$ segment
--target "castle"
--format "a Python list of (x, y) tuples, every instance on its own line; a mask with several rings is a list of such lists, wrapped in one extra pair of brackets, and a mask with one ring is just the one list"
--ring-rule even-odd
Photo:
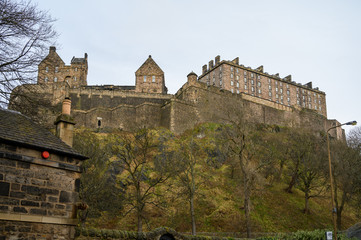
[[(87, 86), (88, 58), (87, 54), (82, 58), (72, 58), (70, 66), (65, 65), (57, 53), (55, 47), (51, 47), (48, 56), (40, 63), (38, 71), (38, 84), (32, 85), (55, 105), (59, 105), (65, 96), (69, 96), (72, 102), (72, 114), (78, 126), (83, 126), (91, 128), (113, 128), (130, 130), (140, 126), (155, 127), (165, 127), (176, 133), (180, 133), (202, 122), (223, 122), (233, 114), (241, 112), (248, 121), (294, 127), (303, 127), (324, 131), (338, 123), (336, 120), (327, 120), (327, 114), (325, 93), (316, 88), (312, 88), (312, 82), (301, 84), (292, 81), (291, 75), (281, 78), (276, 74), (272, 75), (264, 72), (263, 66), (254, 69), (240, 65), (238, 57), (231, 61), (221, 60), (219, 56), (202, 67), (202, 73), (199, 77), (192, 71), (187, 77), (187, 82), (174, 94), (168, 94), (165, 84), (165, 74), (150, 55), (135, 73), (135, 86), (116, 86), (112, 85), (92, 86)], [(331, 134), (338, 138), (344, 138), (344, 133), (341, 128), (337, 128)], [(48, 122), (55, 120), (56, 113)]]

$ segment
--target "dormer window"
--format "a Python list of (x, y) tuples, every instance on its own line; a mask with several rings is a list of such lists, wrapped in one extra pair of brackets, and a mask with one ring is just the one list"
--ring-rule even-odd
[(155, 80), (155, 76), (152, 76), (152, 81), (154, 84)]
[(146, 81), (146, 77), (145, 75), (143, 79), (144, 81), (145, 83)]

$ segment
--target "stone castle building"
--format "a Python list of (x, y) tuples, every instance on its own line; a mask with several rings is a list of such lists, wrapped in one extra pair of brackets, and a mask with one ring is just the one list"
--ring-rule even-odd
[[(59, 105), (66, 96), (70, 97), (73, 110), (72, 114), (78, 127), (83, 126), (93, 128), (113, 128), (129, 130), (142, 126), (153, 127), (165, 127), (176, 133), (180, 133), (200, 123), (207, 122), (225, 122), (228, 116), (241, 113), (249, 121), (257, 123), (272, 124), (295, 127), (305, 127), (324, 131), (338, 123), (336, 120), (327, 120), (327, 114), (325, 93), (313, 87), (311, 82), (304, 84), (294, 83), (290, 75), (281, 79), (278, 74), (271, 75), (263, 71), (263, 66), (253, 69), (239, 64), (238, 58), (231, 61), (221, 60), (219, 55), (202, 68), (202, 73), (199, 77), (193, 72), (188, 74), (186, 83), (174, 94), (168, 94), (165, 84), (165, 76), (163, 71), (150, 56), (135, 73), (135, 86), (117, 86), (113, 85), (91, 86), (87, 85), (88, 58), (86, 53), (84, 58), (72, 58), (70, 67), (66, 65), (56, 52), (55, 47), (50, 47), (49, 55), (39, 64), (38, 84), (31, 85), (54, 105)], [(341, 139), (345, 133), (340, 129), (336, 129), (332, 134)], [(58, 113), (49, 114), (48, 122), (52, 123)], [(18, 90), (26, 86), (20, 86)]]

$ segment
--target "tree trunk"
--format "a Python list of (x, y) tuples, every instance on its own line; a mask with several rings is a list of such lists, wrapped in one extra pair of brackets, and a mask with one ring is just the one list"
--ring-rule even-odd
[(309, 213), (309, 195), (307, 191), (305, 193), (305, 204), (304, 213), (307, 213), (305, 214)]
[(340, 230), (341, 230), (342, 222), (341, 223), (341, 218), (342, 210), (338, 209), (336, 214), (337, 218), (336, 217), (337, 229)]
[(194, 196), (192, 193), (190, 200), (190, 209), (191, 217), (192, 231), (192, 235), (196, 235), (196, 224), (195, 219), (194, 204)]
[(295, 167), (295, 170), (293, 174), (290, 182), (288, 188), (287, 186), (286, 192), (291, 193), (292, 193), (292, 189), (293, 187), (296, 183), (299, 173), (298, 174), (299, 170), (298, 172), (299, 166), (299, 161), (298, 161)]
[(137, 221), (138, 229), (138, 233), (141, 233), (142, 231), (142, 217), (140, 212), (138, 212), (137, 217), (138, 217)]
[(251, 236), (251, 224), (250, 211), (251, 211), (250, 207), (251, 203), (250, 194), (250, 189), (249, 183), (244, 171), (244, 206), (245, 212), (246, 224), (247, 238), (250, 238)]

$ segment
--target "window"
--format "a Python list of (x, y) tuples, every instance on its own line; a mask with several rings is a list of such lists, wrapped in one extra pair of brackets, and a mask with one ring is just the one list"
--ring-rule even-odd
[(322, 107), (320, 105), (319, 108), (320, 112), (322, 109)]
[(237, 74), (236, 79), (237, 80), (239, 80), (239, 76)]
[(258, 77), (259, 81), (261, 78), (261, 76), (259, 74)]
[(281, 95), (283, 93), (283, 89), (281, 87), (280, 91)]
[(254, 80), (252, 78), (251, 83), (253, 86), (254, 84)]
[(282, 82), (280, 82), (280, 87), (282, 87)]
[(44, 81), (47, 82), (48, 82), (48, 77), (45, 77)]
[(74, 81), (78, 80), (77, 79), (76, 75), (75, 77), (74, 75)]
[(317, 110), (317, 106), (316, 105), (314, 106), (315, 110)]
[(220, 86), (222, 86), (222, 80), (220, 80)]
[(219, 75), (220, 79), (222, 77), (222, 73), (220, 73)]
[(255, 90), (253, 86), (252, 86), (251, 90), (252, 90), (253, 93), (254, 91)]
[(297, 104), (300, 104), (300, 102), (301, 101), (297, 100)]
[(272, 95), (272, 93), (270, 91), (269, 94), (270, 98)]
[(49, 67), (46, 67), (45, 70), (48, 74), (49, 71)]
[(231, 86), (233, 86), (234, 85), (232, 79), (231, 82)]
[(241, 92), (237, 89), (236, 92), (238, 94)]
[(258, 93), (261, 94), (261, 89), (258, 89)]
[(155, 80), (155, 76), (152, 76), (152, 81), (154, 84)]
[(290, 95), (290, 90), (287, 90), (287, 95)]
[(321, 100), (319, 100), (319, 104), (321, 104)]
[(237, 67), (236, 69), (236, 73), (239, 73), (239, 69)]
[(287, 101), (290, 102), (290, 98), (288, 97), (287, 96)]
[(231, 92), (234, 93), (234, 89), (231, 89)]
[(270, 84), (269, 87), (270, 91), (272, 88)]
[(230, 70), (233, 71), (233, 67), (231, 66)]
[(278, 98), (278, 94), (276, 94), (276, 98)]
[(276, 87), (278, 84), (277, 80), (275, 83)]
[(54, 82), (57, 82), (58, 78), (57, 80), (57, 77), (54, 77)]
[(231, 76), (232, 79), (233, 77), (233, 73), (232, 72), (230, 76)]
[(276, 92), (278, 92), (278, 87), (276, 87)]
[(314, 101), (315, 105), (317, 102), (317, 100), (315, 98)]
[(311, 103), (309, 103), (309, 108), (312, 108)]
[(143, 77), (144, 82), (146, 82), (146, 76)]
[(253, 72), (252, 74), (251, 72), (251, 78), (255, 77), (254, 76)]
[(246, 70), (245, 72), (244, 70), (244, 76), (248, 75), (247, 74)]
[(247, 78), (245, 76), (244, 81), (246, 84), (247, 82)]
[(222, 66), (219, 67), (220, 73), (222, 70)]
[(57, 73), (59, 69), (58, 67), (55, 67), (55, 73)]
[(283, 102), (283, 95), (281, 95), (281, 99)]
[(289, 89), (289, 85), (287, 83), (286, 85), (287, 89)]
[(247, 85), (246, 86), (245, 84), (244, 89), (247, 90)]
[(270, 84), (271, 83), (271, 79), (268, 79), (268, 83)]
[(75, 72), (79, 71), (78, 70), (78, 68), (75, 68)]
[(299, 88), (296, 88), (296, 91), (299, 92)]
[(261, 86), (261, 82), (259, 80), (258, 85), (260, 88)]
[(237, 88), (239, 88), (239, 82), (236, 83)]

